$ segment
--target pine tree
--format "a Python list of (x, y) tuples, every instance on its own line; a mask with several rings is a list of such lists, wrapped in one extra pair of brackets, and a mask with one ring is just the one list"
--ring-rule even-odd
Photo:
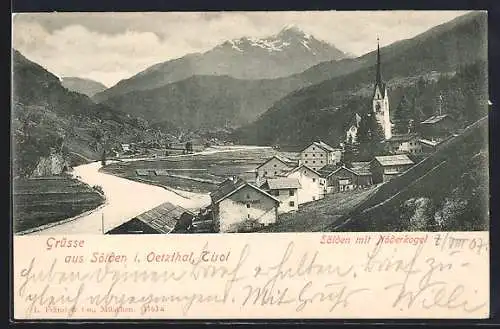
[(414, 117), (411, 104), (408, 100), (404, 94), (401, 100), (395, 110), (394, 114), (394, 118), (393, 118), (395, 126), (395, 131), (398, 133), (407, 133), (408, 129), (408, 125), (409, 121), (414, 119)]

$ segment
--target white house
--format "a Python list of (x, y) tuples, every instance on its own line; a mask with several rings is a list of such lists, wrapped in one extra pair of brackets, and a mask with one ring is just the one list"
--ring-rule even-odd
[(299, 204), (314, 201), (323, 198), (326, 193), (326, 180), (322, 177), (321, 177), (320, 173), (306, 165), (301, 165), (296, 168), (285, 174), (289, 178), (297, 178), (301, 187), (298, 191), (298, 200)]
[(299, 199), (298, 198), (298, 191), (301, 187), (301, 186), (297, 178), (278, 177), (280, 178), (271, 178), (266, 180), (260, 187), (262, 189), (266, 191), (280, 200), (280, 204), (278, 209), (278, 213), (285, 213), (298, 210)]
[(280, 200), (261, 189), (237, 177), (226, 180), (219, 185), (218, 189), (210, 194), (215, 228), (220, 232), (238, 232), (247, 230), (251, 230), (257, 227), (269, 225), (276, 222)]

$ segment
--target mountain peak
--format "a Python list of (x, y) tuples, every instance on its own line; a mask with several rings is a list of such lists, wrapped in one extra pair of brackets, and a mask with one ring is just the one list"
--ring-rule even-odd
[(298, 26), (294, 25), (286, 25), (277, 35), (278, 38), (288, 39), (289, 38), (297, 37), (302, 38), (309, 39), (311, 36), (301, 30)]

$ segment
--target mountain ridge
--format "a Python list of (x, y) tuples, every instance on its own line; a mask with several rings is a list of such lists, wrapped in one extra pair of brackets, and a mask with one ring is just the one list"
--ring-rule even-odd
[(335, 46), (319, 40), (295, 28), (282, 29), (277, 35), (261, 38), (255, 38), (243, 37), (238, 39), (228, 40), (203, 53), (192, 53), (179, 58), (155, 64), (129, 78), (121, 80), (117, 84), (102, 92), (95, 95), (94, 99), (98, 102), (102, 102), (108, 98), (123, 94), (135, 90), (142, 90), (151, 89), (182, 80), (194, 75), (227, 75), (241, 79), (272, 79), (285, 77), (301, 72), (315, 64), (327, 60), (345, 58), (345, 54)]
[[(345, 132), (345, 126), (356, 112), (363, 113), (371, 109), (371, 101), (368, 96), (374, 82), (376, 65), (375, 54), (373, 52), (353, 60), (343, 60), (333, 63), (322, 63), (315, 67), (330, 65), (333, 70), (325, 69), (327, 79), (294, 91), (278, 101), (254, 122), (237, 130), (234, 135), (235, 141), (247, 144), (271, 145), (275, 144), (296, 145), (306, 140), (320, 138), (333, 144), (341, 142)], [(465, 88), (469, 84), (479, 92), (476, 98), (487, 98), (487, 45), (487, 14), (475, 12), (461, 16), (449, 22), (433, 28), (413, 38), (397, 42), (380, 49), (382, 60), (382, 77), (387, 83), (396, 78), (403, 81), (413, 77), (421, 77), (433, 72), (442, 73), (462, 71), (459, 78), (449, 81)], [(429, 84), (429, 90), (422, 90), (422, 95), (416, 96), (421, 106), (425, 108), (424, 113), (429, 113), (435, 92)], [(462, 95), (450, 96), (450, 102), (455, 102), (460, 111), (465, 111), (462, 104), (452, 97), (465, 97), (465, 90), (459, 90)], [(398, 97), (392, 97), (395, 91), (389, 90), (390, 108), (395, 109), (398, 104)], [(465, 77), (468, 71), (462, 69), (469, 65), (477, 65), (472, 68), (473, 76)], [(341, 62), (351, 63), (352, 68), (334, 67)], [(474, 100), (474, 95), (467, 95), (467, 100), (476, 104), (485, 100)], [(411, 92), (414, 88), (406, 85), (404, 92)], [(448, 94), (452, 95), (454, 91), (442, 86)], [(364, 96), (356, 95), (363, 90), (367, 90)], [(306, 80), (309, 73), (300, 75)], [(335, 71), (332, 79), (327, 76)], [(480, 113), (484, 108), (477, 109)]]
[(89, 97), (93, 97), (96, 93), (101, 92), (107, 89), (107, 86), (97, 81), (90, 79), (86, 78), (74, 77), (63, 77), (60, 79), (62, 85), (69, 90), (72, 91), (78, 92), (85, 95)]

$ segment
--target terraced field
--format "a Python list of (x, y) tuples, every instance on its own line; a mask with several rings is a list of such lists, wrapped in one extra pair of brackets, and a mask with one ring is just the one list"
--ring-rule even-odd
[(91, 187), (73, 178), (63, 176), (59, 177), (51, 177), (32, 179), (16, 179), (13, 183), (13, 228), (15, 233), (38, 227), (47, 224), (57, 222), (96, 208), (104, 202), (104, 197)]

